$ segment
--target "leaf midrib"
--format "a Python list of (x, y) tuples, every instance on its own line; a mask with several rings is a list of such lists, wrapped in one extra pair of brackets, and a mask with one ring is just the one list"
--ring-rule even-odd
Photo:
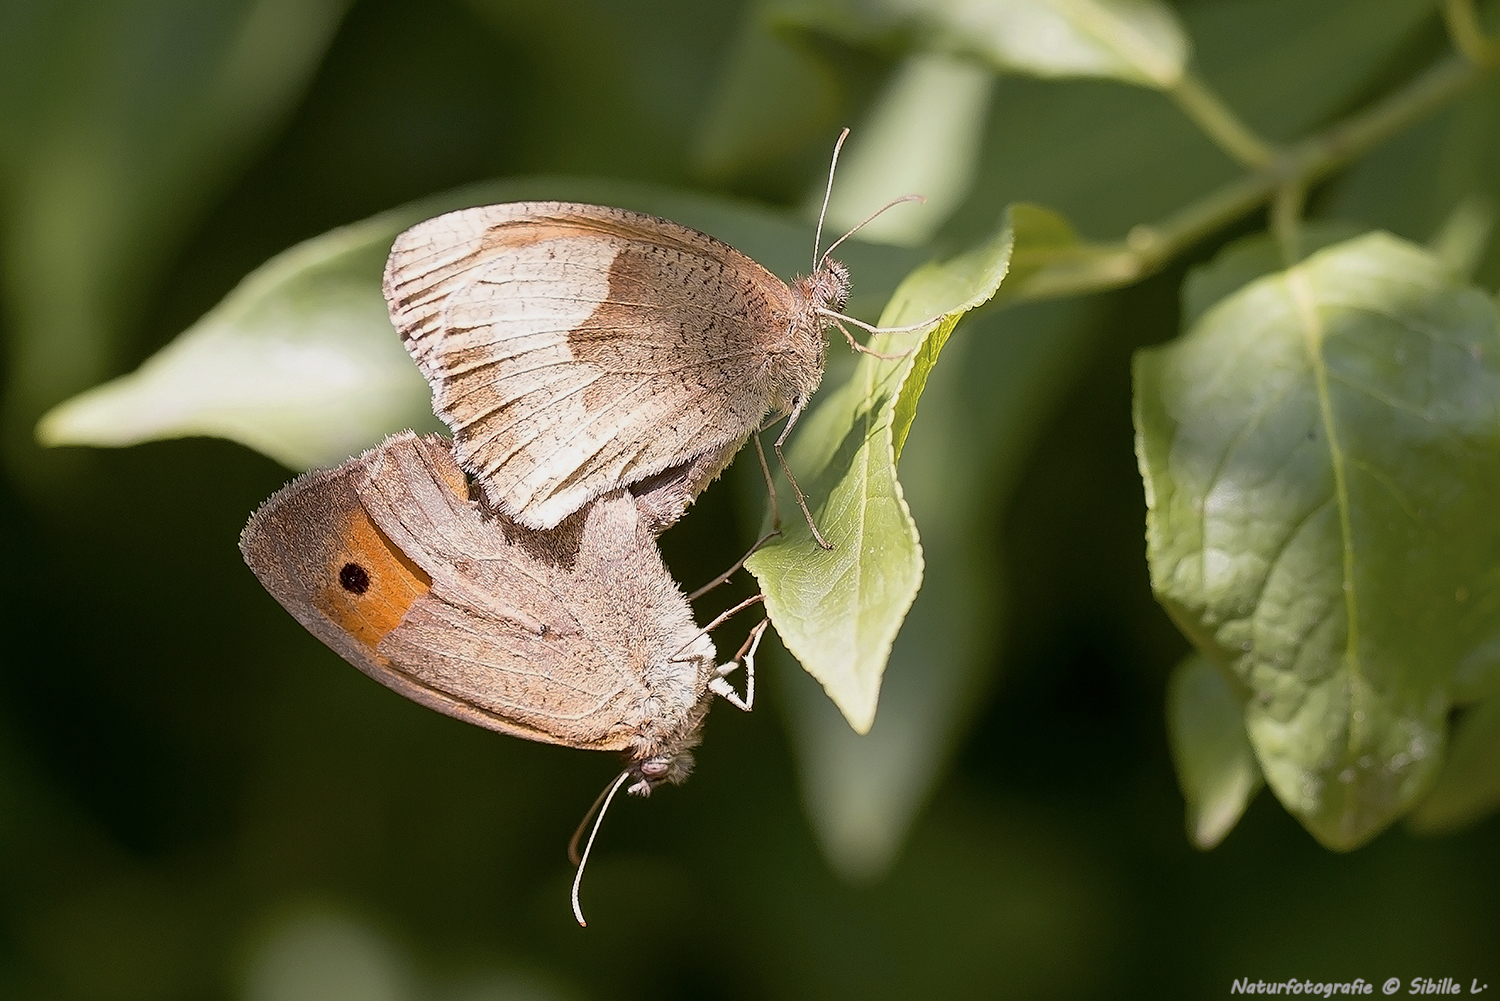
[[(884, 402), (877, 406), (865, 406), (861, 420), (866, 446), (860, 450), (862, 454), (858, 495), (860, 499), (857, 523), (858, 550), (855, 559), (862, 565), (857, 554), (862, 554), (871, 499), (869, 485), (871, 478), (871, 465), (874, 449), (870, 439), (873, 427), (886, 407)], [(864, 574), (855, 574), (854, 620), (858, 625), (855, 641), (856, 660), (850, 673), (856, 686), (863, 689), (860, 667), (865, 653), (859, 640), (866, 632), (862, 620)], [(883, 373), (881, 364), (872, 364), (867, 367), (864, 394), (865, 401), (874, 402), (875, 390)], [(862, 701), (866, 694), (861, 690)]]
[[(1286, 272), (1284, 281), (1298, 316), (1304, 344), (1314, 379), (1320, 414), (1334, 477), (1334, 497), (1337, 506), (1342, 542), (1342, 583), (1347, 623), (1344, 663), (1351, 675), (1360, 675), (1357, 655), (1359, 627), (1358, 606), (1354, 583), (1354, 548), (1345, 456), (1335, 423), (1326, 362), (1322, 352), (1327, 331), (1319, 314), (1316, 296), (1304, 268), (1294, 268)], [(1351, 751), (1360, 745), (1358, 713), (1351, 711), (1349, 715), (1348, 746)]]

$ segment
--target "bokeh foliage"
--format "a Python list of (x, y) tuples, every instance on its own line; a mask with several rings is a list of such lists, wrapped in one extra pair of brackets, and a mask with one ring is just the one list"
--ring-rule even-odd
[[(4, 250), (6, 594), (16, 628), (0, 691), (1, 993), (8, 997), (333, 997), (480, 997), (1206, 993), (1238, 977), (1497, 976), (1495, 842), (1494, 561), (1494, 316), (1500, 257), (1487, 232), (1500, 191), (1500, 82), (1483, 64), (1496, 10), (1415, 0), (832, 2), (561, 4), (467, 0), (431, 5), (86, 0), (8, 4), (0, 16), (0, 247)], [(495, 198), (572, 197), (650, 210), (728, 237), (783, 276), (805, 265), (823, 161), (840, 124), (855, 126), (832, 212), (841, 225), (914, 186), (931, 198), (886, 216), (878, 245), (848, 245), (860, 316), (873, 319), (903, 274), (1003, 235), (1015, 245), (997, 298), (941, 342), (899, 456), (900, 495), (919, 531), (926, 577), (893, 644), (870, 733), (859, 737), (807, 675), (768, 655), (773, 694), (750, 718), (716, 712), (692, 783), (612, 816), (591, 871), (589, 931), (569, 927), (563, 843), (609, 761), (486, 735), (403, 702), (337, 662), (257, 590), (232, 545), (246, 513), (288, 474), (240, 446), (188, 439), (116, 452), (39, 449), (31, 430), (45, 410), (163, 349), (199, 397), (141, 432), (107, 409), (90, 434), (122, 442), (189, 432), (249, 439), (271, 413), (293, 432), (251, 443), (290, 464), (329, 461), (361, 444), (345, 425), (421, 419), (406, 395), (307, 362), (352, 327), (381, 319), (359, 276), (379, 264), (381, 235), (436, 207)], [(1304, 455), (1301, 478), (1255, 480), (1293, 517), (1350, 468), (1367, 475), (1344, 531), (1310, 542), (1288, 617), (1266, 619), (1253, 573), (1208, 590), (1170, 568), (1225, 555), (1235, 567), (1277, 566), (1276, 520), (1249, 523), (1243, 549), (1199, 546), (1165, 517), (1163, 483), (1190, 516), (1194, 481), (1238, 525), (1249, 479), (1193, 478), (1205, 442), (1246, 437), (1212, 379), (1229, 365), (1224, 384), (1250, 399), (1282, 377), (1321, 419), (1279, 421), (1255, 456)], [(662, 540), (675, 574), (691, 587), (731, 562), (757, 533), (765, 497), (752, 456)], [(1424, 773), (1372, 798), (1358, 776), (1413, 748), (1375, 730), (1368, 764), (1318, 743), (1340, 709), (1424, 722)], [(1360, 641), (1403, 656), (1325, 671), (1346, 632), (1310, 602), (1352, 609), (1318, 552), (1329, 547), (1357, 585), (1377, 590)], [(224, 353), (249, 326), (281, 341), (290, 371), (325, 375), (276, 399), (226, 396), (223, 386), (264, 386), (264, 352)], [(1157, 593), (1209, 659), (1197, 658), (1152, 600), (1140, 535), (1145, 506), (1131, 450), (1130, 353), (1172, 341), (1141, 356), (1137, 397)], [(1296, 368), (1308, 329), (1368, 352), (1314, 363), (1359, 385), (1353, 409)], [(1317, 462), (1309, 428), (1361, 443), (1342, 473)], [(834, 339), (827, 397), (862, 369)], [(1434, 346), (1421, 373), (1390, 361), (1395, 342)], [(1369, 703), (1340, 703), (1351, 679), (1372, 684)], [(1458, 609), (1431, 603), (1438, 589), (1465, 593)], [(1231, 367), (1248, 348), (1263, 368)]]

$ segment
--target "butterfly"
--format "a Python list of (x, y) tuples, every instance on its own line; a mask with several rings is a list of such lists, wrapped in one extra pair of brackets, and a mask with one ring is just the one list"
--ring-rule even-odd
[(459, 463), (476, 478), (489, 502), (522, 525), (550, 529), (596, 496), (625, 485), (633, 488), (657, 531), (675, 522), (770, 413), (789, 417), (780, 445), (822, 380), (825, 328), (839, 319), (850, 289), (848, 270), (825, 254), (815, 271), (787, 285), (753, 260), (721, 241), (675, 222), (617, 208), (562, 202), (520, 202), (465, 209), (426, 220), (397, 236), (382, 282), (393, 323), (433, 391), (435, 412), (452, 430)]
[[(610, 797), (623, 785), (643, 796), (663, 782), (681, 783), (690, 773), (705, 717), (716, 693), (747, 711), (753, 702), (753, 658), (766, 622), (755, 629), (736, 659), (721, 667), (706, 631), (696, 628), (690, 606), (661, 561), (654, 534), (629, 490), (614, 490), (545, 532), (518, 525), (474, 498), (445, 438), (404, 432), (333, 469), (306, 473), (275, 494), (252, 515), (239, 542), (248, 565), (273, 597), (313, 634), (367, 675), (422, 705), (501, 733), (574, 748), (624, 752), (628, 765), (607, 791)], [(747, 694), (742, 700), (725, 679), (742, 662), (747, 670)]]
[(734, 695), (723, 676), (736, 665), (717, 667), (712, 641), (695, 626), (687, 601), (668, 573), (629, 491), (615, 491), (546, 533), (530, 530), (489, 512), (474, 500), (444, 438), (404, 432), (334, 469), (308, 472), (272, 496), (251, 518), (240, 539), (245, 560), (270, 593), (313, 634), (369, 676), (425, 706), (502, 733), (576, 748), (625, 752), (639, 791), (687, 777), (703, 720), (715, 691)]

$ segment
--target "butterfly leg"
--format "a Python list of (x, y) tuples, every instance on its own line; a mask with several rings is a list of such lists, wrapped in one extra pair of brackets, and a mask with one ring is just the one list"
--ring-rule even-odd
[[(733, 660), (717, 668), (718, 676), (710, 680), (708, 687), (713, 692), (723, 697), (733, 705), (744, 711), (751, 711), (754, 701), (755, 681), (754, 658), (762, 637), (770, 623), (768, 618), (763, 620), (753, 628)], [(733, 689), (726, 680), (726, 676), (742, 663), (746, 668), (746, 688), (743, 700)]]
[(702, 636), (709, 633), (734, 615), (756, 603), (763, 602), (764, 596), (758, 593), (719, 614), (706, 626), (700, 629), (691, 639), (675, 652), (669, 660), (675, 661), (682, 657), (685, 651), (695, 643)]
[(760, 428), (752, 434), (758, 461), (768, 493), (768, 499), (771, 515), (771, 527), (775, 532), (779, 532), (780, 526), (779, 506), (776, 487), (766, 459), (762, 443), (760, 439)]
[(844, 324), (841, 318), (830, 318), (846, 339), (851, 348), (858, 353), (867, 354), (882, 360), (897, 360), (911, 353), (911, 349), (898, 353), (890, 354), (879, 352), (857, 341)]
[(751, 436), (767, 489), (771, 513), (771, 529), (759, 538), (749, 550), (726, 571), (688, 595), (688, 600), (693, 601), (728, 580), (756, 552), (770, 540), (780, 535), (780, 523), (776, 489), (757, 430)]
[(798, 399), (792, 410), (782, 431), (774, 443), (773, 447), (779, 462), (793, 490), (799, 505), (814, 538), (823, 549), (831, 550), (835, 547), (825, 540), (821, 534), (807, 505), (805, 496), (796, 481), (783, 453), (783, 445), (800, 416), (806, 401), (802, 399)]
[(688, 600), (693, 601), (725, 582), (744, 565), (749, 558), (770, 540), (781, 534), (779, 528), (775, 528), (763, 535), (754, 543), (752, 547), (729, 568), (709, 582), (688, 595)]

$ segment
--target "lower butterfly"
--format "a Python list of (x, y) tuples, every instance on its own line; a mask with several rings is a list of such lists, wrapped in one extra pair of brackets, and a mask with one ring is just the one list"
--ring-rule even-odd
[(610, 796), (623, 785), (643, 796), (661, 783), (685, 781), (715, 692), (747, 710), (753, 699), (753, 681), (742, 700), (725, 677), (743, 662), (752, 679), (754, 650), (767, 623), (759, 624), (736, 659), (719, 667), (710, 637), (696, 626), (686, 598), (668, 573), (630, 491), (612, 491), (547, 531), (532, 530), (488, 510), (471, 493), (445, 439), (405, 432), (336, 468), (306, 473), (273, 496), (252, 516), (240, 539), (244, 558), (269, 592), (307, 629), (360, 670), (420, 704), (502, 733), (574, 748), (624, 752), (629, 764), (608, 790)]

